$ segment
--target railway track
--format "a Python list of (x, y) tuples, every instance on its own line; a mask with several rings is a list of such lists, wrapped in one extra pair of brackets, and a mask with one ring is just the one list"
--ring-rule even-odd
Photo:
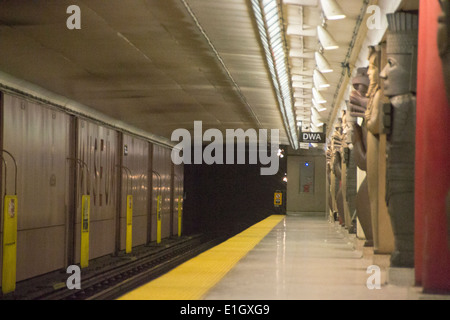
[(111, 268), (82, 278), (82, 289), (78, 290), (70, 290), (66, 287), (35, 297), (34, 300), (108, 300), (115, 299), (135, 288), (148, 282), (166, 273), (177, 266), (220, 243), (225, 240), (225, 237), (209, 236), (199, 236), (151, 255), (140, 258), (121, 266)]

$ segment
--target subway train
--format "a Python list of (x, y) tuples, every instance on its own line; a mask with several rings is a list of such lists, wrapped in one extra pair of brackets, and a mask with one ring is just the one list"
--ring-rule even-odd
[[(134, 247), (182, 235), (182, 223), (184, 167), (172, 164), (170, 147), (120, 130), (94, 119), (77, 114), (48, 102), (12, 92), (0, 92), (2, 107), (0, 135), (2, 194), (2, 208), (17, 225), (15, 242), (17, 258), (16, 282), (61, 269), (73, 264), (88, 265), (90, 260), (124, 251), (129, 252)], [(6, 222), (2, 214), (2, 226)], [(0, 277), (8, 270), (2, 270)]]

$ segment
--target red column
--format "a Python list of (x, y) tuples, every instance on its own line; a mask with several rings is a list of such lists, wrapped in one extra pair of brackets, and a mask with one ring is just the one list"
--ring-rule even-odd
[(450, 188), (450, 107), (446, 97), (442, 67), (438, 52), (437, 41), (438, 16), (441, 11), (438, 0), (420, 2), (418, 65), (417, 114), (416, 181), (415, 201), (416, 211), (416, 237), (415, 241), (416, 273), (417, 283), (422, 285), (425, 292), (435, 293), (450, 292), (450, 250), (447, 239), (446, 195)]

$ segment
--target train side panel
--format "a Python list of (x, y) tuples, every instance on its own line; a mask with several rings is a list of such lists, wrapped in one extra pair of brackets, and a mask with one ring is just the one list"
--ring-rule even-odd
[[(172, 235), (178, 235), (180, 230), (180, 234), (182, 234), (182, 222), (184, 190), (184, 165), (173, 165), (173, 196), (172, 213), (173, 219), (172, 217), (173, 222)], [(181, 227), (179, 227), (179, 222), (181, 222)], [(182, 216), (179, 219), (179, 214)]]
[(132, 247), (147, 244), (148, 221), (149, 215), (148, 201), (149, 193), (149, 168), (151, 161), (149, 158), (149, 144), (148, 142), (129, 135), (123, 135), (122, 165), (123, 165), (121, 176), (122, 178), (122, 183), (120, 223), (120, 231), (121, 237), (120, 249), (125, 250), (126, 240), (127, 195), (133, 195), (132, 238)]
[(75, 229), (76, 235), (76, 262), (79, 262), (80, 249), (81, 217), (81, 197), (87, 193), (90, 197), (90, 216), (89, 259), (92, 259), (114, 253), (116, 249), (117, 180), (118, 150), (118, 132), (87, 120), (78, 119), (78, 136), (77, 157), (83, 165), (78, 166), (77, 174), (76, 221)]
[[(17, 175), (18, 217), (17, 254), (17, 281), (18, 281), (65, 267), (67, 241), (66, 237), (68, 180), (69, 133), (71, 117), (64, 113), (18, 97), (4, 94), (4, 127), (3, 148), (11, 153), (16, 158), (18, 169)], [(4, 155), (8, 163), (7, 181), (6, 185), (8, 194), (13, 194), (15, 186), (13, 164), (8, 157)], [(4, 184), (2, 195), (5, 190)]]
[(161, 238), (163, 239), (171, 236), (171, 228), (172, 224), (171, 217), (171, 181), (172, 177), (171, 172), (171, 150), (157, 145), (153, 145), (152, 188), (152, 241), (157, 240), (157, 199), (158, 195), (161, 196)]

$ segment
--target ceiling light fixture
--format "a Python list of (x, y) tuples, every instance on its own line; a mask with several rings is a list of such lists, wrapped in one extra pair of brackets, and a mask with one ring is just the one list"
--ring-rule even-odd
[(325, 17), (329, 20), (337, 20), (344, 19), (347, 17), (346, 16), (339, 4), (334, 0), (320, 0), (321, 4)]
[(314, 74), (313, 78), (315, 86), (319, 91), (322, 90), (328, 89), (330, 86), (330, 84), (323, 74), (318, 70), (314, 70)]
[(313, 95), (313, 102), (316, 104), (323, 104), (327, 102), (327, 101), (320, 93), (316, 88), (315, 88), (312, 89)]
[(317, 32), (319, 40), (324, 50), (334, 50), (339, 48), (339, 46), (335, 40), (331, 35), (323, 26), (319, 25), (317, 28)]
[(322, 112), (327, 111), (327, 107), (322, 104), (317, 103), (313, 98), (312, 100), (313, 104), (315, 108), (319, 113)]
[(322, 53), (318, 52), (315, 53), (315, 58), (318, 70), (323, 73), (329, 73), (333, 72), (333, 70), (331, 66), (327, 60), (323, 55)]

